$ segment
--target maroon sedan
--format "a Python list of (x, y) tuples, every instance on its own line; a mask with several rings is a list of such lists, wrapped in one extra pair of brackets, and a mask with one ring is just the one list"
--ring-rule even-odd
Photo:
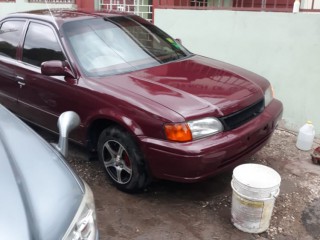
[(281, 117), (283, 108), (281, 102), (273, 98), (271, 87), (268, 81), (253, 73), (223, 62), (192, 54), (171, 37), (150, 23), (134, 15), (114, 13), (88, 13), (64, 10), (44, 11), (11, 14), (0, 21), (0, 102), (23, 119), (57, 133), (56, 121), (62, 112), (70, 110), (77, 112), (81, 119), (81, 127), (71, 135), (72, 140), (96, 151), (110, 178), (119, 189), (130, 192), (140, 190), (146, 187), (152, 179), (165, 179), (182, 182), (193, 182), (203, 180), (240, 163), (266, 144)]

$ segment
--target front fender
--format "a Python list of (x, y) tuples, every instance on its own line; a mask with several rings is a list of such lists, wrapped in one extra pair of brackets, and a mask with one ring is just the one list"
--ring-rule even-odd
[(122, 112), (119, 112), (119, 110), (115, 111), (114, 109), (104, 108), (106, 109), (101, 109), (97, 112), (96, 113), (91, 115), (86, 119), (83, 122), (84, 125), (86, 129), (90, 130), (90, 126), (92, 126), (95, 122), (100, 121), (104, 121), (117, 124), (121, 126), (133, 134), (139, 136), (144, 135), (144, 133), (142, 129), (138, 123), (131, 117), (129, 115)]

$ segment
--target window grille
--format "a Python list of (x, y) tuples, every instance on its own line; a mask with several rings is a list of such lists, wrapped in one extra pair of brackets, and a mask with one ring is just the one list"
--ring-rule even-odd
[(190, 3), (191, 6), (204, 7), (206, 7), (208, 4), (207, 0), (191, 0)]
[[(185, 9), (200, 9), (223, 10), (246, 11), (263, 11), (286, 12), (292, 12), (294, 3), (295, 0), (153, 0), (153, 3), (156, 8), (160, 8)], [(300, 0), (300, 12), (320, 12), (320, 0)]]
[(28, 0), (28, 2), (33, 3), (47, 3), (45, 2), (49, 3), (64, 4), (74, 4), (75, 2), (75, 0)]
[(152, 20), (152, 10), (153, 12), (152, 5), (152, 0), (100, 0), (100, 10), (110, 10), (126, 12), (133, 13), (150, 21)]

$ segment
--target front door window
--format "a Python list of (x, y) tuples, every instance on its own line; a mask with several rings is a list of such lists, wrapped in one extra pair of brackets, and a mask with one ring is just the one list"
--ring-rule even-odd
[(55, 35), (52, 29), (45, 25), (37, 23), (30, 23), (26, 37), (23, 49), (23, 56), (22, 60), (27, 63), (37, 66), (41, 66), (41, 63), (46, 61), (53, 60), (60, 60), (64, 62), (65, 58)]

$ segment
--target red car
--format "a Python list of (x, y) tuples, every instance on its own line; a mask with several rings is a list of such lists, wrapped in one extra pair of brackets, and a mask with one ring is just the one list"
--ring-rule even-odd
[(149, 184), (151, 179), (165, 179), (182, 182), (193, 182), (203, 180), (240, 163), (266, 144), (281, 117), (283, 109), (281, 102), (273, 98), (271, 87), (268, 81), (253, 73), (229, 64), (190, 53), (178, 42), (157, 27), (135, 15), (112, 13), (88, 13), (77, 11), (60, 10), (52, 11), (46, 10), (12, 14), (0, 20), (0, 102), (23, 119), (57, 133), (56, 121), (62, 112), (70, 110), (77, 112), (81, 119), (81, 127), (70, 136), (72, 140), (96, 151), (110, 178), (119, 189), (130, 192), (141, 190)]

